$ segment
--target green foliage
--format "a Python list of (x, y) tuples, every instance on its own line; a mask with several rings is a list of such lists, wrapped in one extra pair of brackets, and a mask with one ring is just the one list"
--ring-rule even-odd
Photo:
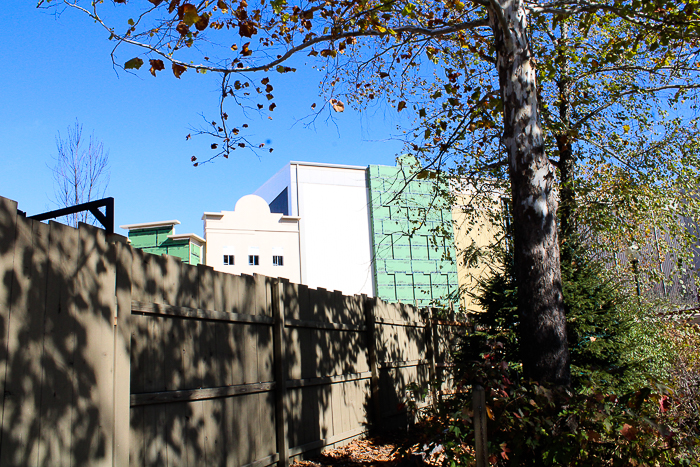
[(700, 457), (698, 446), (700, 442), (698, 435), (700, 431), (700, 356), (698, 352), (700, 345), (700, 325), (681, 322), (668, 323), (664, 337), (671, 343), (674, 352), (667, 362), (667, 372), (670, 384), (674, 388), (676, 404), (670, 405), (665, 415), (669, 422), (674, 422), (674, 428), (682, 442), (681, 446), (688, 446), (686, 457)]
[[(512, 262), (509, 254), (501, 252), (502, 268), (481, 284), (481, 290), (475, 295), (485, 312), (473, 316), (475, 331), (466, 337), (457, 351), (458, 380), (462, 389), (478, 384), (487, 388), (487, 434), (490, 464), (502, 466), (535, 466), (546, 465), (569, 466), (700, 465), (700, 419), (697, 402), (700, 395), (700, 360), (694, 355), (700, 338), (697, 327), (675, 326), (656, 317), (640, 299), (616, 282), (608, 279), (601, 263), (588, 259), (583, 248), (563, 245), (562, 284), (567, 313), (567, 328), (573, 380), (572, 388), (554, 387), (523, 379), (519, 361), (517, 291), (511, 274)], [(447, 415), (438, 418), (438, 427), (449, 465), (471, 465), (475, 462), (473, 413), (470, 391), (463, 391), (443, 409)], [(667, 377), (672, 387), (654, 382)]]
[[(566, 247), (565, 259), (562, 263), (562, 287), (567, 316), (567, 332), (574, 388), (584, 387), (591, 380), (601, 387), (610, 388), (628, 388), (644, 379), (644, 373), (657, 348), (645, 348), (640, 352), (638, 338), (641, 332), (650, 332), (659, 335), (655, 328), (641, 319), (643, 313), (634, 297), (629, 296), (618, 284), (606, 278), (601, 263), (586, 258), (581, 247)], [(517, 288), (513, 282), (511, 257), (507, 253), (502, 255), (503, 267), (481, 283), (481, 290), (476, 292), (476, 299), (486, 312), (472, 315), (475, 325), (475, 332), (466, 338), (460, 352), (460, 359), (474, 361), (487, 343), (492, 340), (498, 341), (502, 346), (501, 354), (511, 367), (516, 367), (519, 360), (518, 337)]]
[(482, 282), (480, 292), (474, 297), (485, 312), (469, 316), (474, 323), (474, 332), (465, 337), (456, 354), (457, 360), (463, 363), (460, 367), (478, 361), (480, 355), (491, 341), (498, 342), (497, 350), (504, 360), (513, 364), (519, 361), (519, 350), (517, 334), (518, 319), (517, 310), (517, 289), (512, 278), (510, 257), (506, 256), (504, 262), (505, 266), (501, 273), (494, 273), (486, 280)]
[(579, 387), (591, 380), (604, 387), (617, 388), (623, 385), (628, 387), (633, 379), (642, 372), (641, 362), (634, 358), (631, 351), (634, 344), (630, 338), (634, 333), (639, 311), (634, 309), (636, 303), (618, 284), (605, 278), (601, 263), (587, 259), (580, 249), (572, 248), (568, 255), (568, 259), (562, 262), (562, 286), (567, 315), (567, 332), (571, 361), (572, 376), (575, 386)]
[[(490, 465), (507, 466), (578, 466), (699, 465), (697, 431), (687, 434), (678, 432), (679, 417), (670, 409), (679, 404), (673, 393), (663, 385), (651, 384), (618, 396), (597, 386), (588, 386), (577, 392), (521, 380), (500, 357), (500, 343), (490, 340), (489, 348), (478, 365), (473, 365), (469, 376), (487, 388), (486, 400), (488, 453)], [(474, 465), (474, 426), (470, 395), (467, 391), (451, 401), (447, 410), (450, 415), (439, 420), (438, 428), (442, 435), (438, 442), (444, 446), (448, 465)]]

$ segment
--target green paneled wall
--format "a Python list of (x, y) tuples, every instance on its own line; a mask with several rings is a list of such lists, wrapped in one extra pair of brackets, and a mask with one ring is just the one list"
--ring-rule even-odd
[(132, 245), (134, 248), (145, 249), (151, 247), (156, 247), (167, 240), (167, 236), (173, 233), (173, 227), (168, 228), (152, 229), (131, 230), (128, 235)]
[[(374, 274), (378, 297), (388, 301), (398, 301), (412, 303), (418, 306), (428, 306), (435, 300), (445, 300), (450, 293), (458, 289), (457, 267), (454, 261), (455, 253), (452, 233), (452, 218), (450, 206), (434, 201), (434, 180), (415, 178), (409, 182), (412, 172), (399, 166), (395, 167), (369, 165), (367, 174), (370, 197), (370, 212), (373, 244)], [(444, 232), (451, 233), (448, 237), (435, 237), (434, 229), (441, 226)], [(425, 210), (432, 204), (432, 209)]]
[(190, 247), (190, 259), (189, 264), (196, 265), (201, 264), (202, 262), (202, 248), (200, 245), (192, 244), (191, 242)]
[(160, 255), (165, 254), (180, 258), (183, 262), (188, 264), (197, 265), (202, 262), (202, 247), (186, 240), (172, 240), (167, 238), (174, 233), (174, 226), (167, 227), (134, 230), (130, 230), (128, 234), (132, 246), (152, 254)]

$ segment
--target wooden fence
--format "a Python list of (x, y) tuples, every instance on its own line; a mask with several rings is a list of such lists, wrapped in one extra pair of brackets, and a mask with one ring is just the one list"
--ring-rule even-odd
[(107, 238), (101, 230), (84, 224), (77, 230), (54, 222), (45, 224), (18, 216), (16, 203), (0, 197), (0, 382), (3, 398), (0, 440), (0, 465), (168, 465), (172, 466), (221, 465), (260, 467), (275, 463), (286, 466), (292, 458), (346, 441), (365, 433), (370, 426), (391, 427), (407, 423), (407, 387), (411, 382), (426, 386), (448, 362), (450, 336), (459, 329), (452, 325), (440, 325), (412, 306), (306, 287), (262, 276), (236, 276), (213, 271), (210, 267), (185, 265), (174, 257), (150, 255), (125, 244), (122, 237)]

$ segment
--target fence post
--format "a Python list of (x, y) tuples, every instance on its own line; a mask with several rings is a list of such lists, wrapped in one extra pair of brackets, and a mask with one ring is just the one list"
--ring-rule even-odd
[(367, 331), (367, 350), (371, 375), (370, 386), (371, 396), (371, 400), (374, 418), (373, 423), (375, 431), (379, 429), (381, 425), (381, 409), (379, 395), (379, 376), (376, 353), (375, 316), (374, 308), (378, 298), (369, 298), (363, 294), (363, 303), (365, 314), (365, 319)]
[(476, 463), (477, 467), (486, 467), (488, 454), (487, 445), (486, 418), (485, 389), (481, 386), (474, 383), (473, 388), (473, 408), (474, 418), (475, 440), (475, 445)]
[(286, 389), (287, 371), (286, 367), (285, 352), (284, 329), (285, 325), (284, 306), (284, 291), (285, 281), (278, 279), (273, 279), (272, 286), (272, 305), (274, 321), (273, 328), (273, 344), (275, 372), (275, 388), (276, 406), (275, 404), (276, 424), (277, 449), (279, 456), (278, 467), (289, 467), (289, 452), (285, 411)]

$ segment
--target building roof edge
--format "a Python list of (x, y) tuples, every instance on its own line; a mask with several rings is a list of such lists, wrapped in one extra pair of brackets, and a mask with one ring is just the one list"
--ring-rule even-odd
[(341, 164), (323, 163), (316, 162), (294, 161), (290, 161), (288, 165), (297, 165), (310, 166), (332, 168), (343, 168), (361, 170), (366, 170), (368, 166), (361, 166)]
[(174, 240), (187, 239), (194, 240), (199, 243), (204, 244), (206, 243), (206, 240), (198, 235), (193, 233), (188, 233), (190, 234), (174, 234), (168, 235), (168, 239)]
[(168, 221), (151, 222), (131, 224), (121, 225), (119, 227), (126, 230), (134, 230), (150, 228), (163, 227), (178, 225), (181, 223), (177, 220), (166, 220)]

